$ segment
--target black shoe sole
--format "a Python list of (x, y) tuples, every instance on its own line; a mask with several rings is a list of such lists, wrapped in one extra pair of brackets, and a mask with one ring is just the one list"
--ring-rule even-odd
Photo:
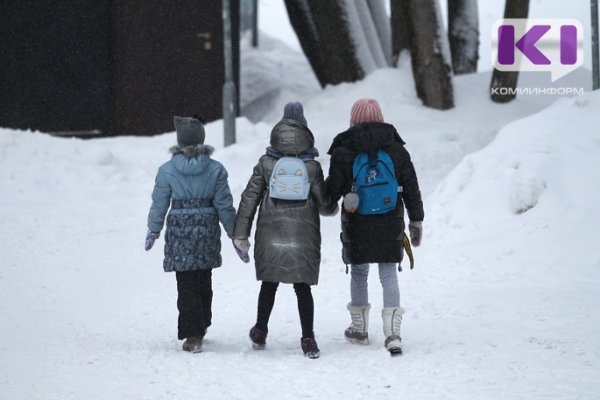
[(390, 354), (392, 357), (401, 356), (403, 354), (403, 350), (401, 349), (394, 349), (394, 348), (389, 350)]

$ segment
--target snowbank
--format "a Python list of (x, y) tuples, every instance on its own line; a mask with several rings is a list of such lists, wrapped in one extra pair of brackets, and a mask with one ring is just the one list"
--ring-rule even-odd
[(430, 213), (435, 223), (443, 223), (455, 227), (478, 228), (514, 220), (533, 220), (547, 218), (550, 223), (575, 221), (587, 225), (598, 225), (600, 221), (600, 172), (597, 167), (600, 156), (600, 133), (596, 126), (600, 112), (600, 93), (594, 92), (576, 98), (557, 101), (554, 105), (534, 115), (512, 123), (502, 129), (492, 143), (480, 151), (467, 156), (438, 187), (429, 200), (432, 205)]

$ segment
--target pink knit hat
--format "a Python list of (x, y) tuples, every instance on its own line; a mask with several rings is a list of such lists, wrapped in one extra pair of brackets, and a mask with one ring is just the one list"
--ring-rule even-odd
[(356, 101), (353, 106), (351, 111), (350, 126), (353, 126), (361, 123), (368, 122), (384, 122), (384, 118), (381, 109), (377, 100), (368, 98), (364, 98)]

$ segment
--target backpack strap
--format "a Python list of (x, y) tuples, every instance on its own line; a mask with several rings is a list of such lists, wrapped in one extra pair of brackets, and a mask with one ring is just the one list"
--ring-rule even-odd
[(368, 165), (371, 167), (375, 167), (377, 163), (378, 156), (377, 153), (373, 154), (368, 153)]

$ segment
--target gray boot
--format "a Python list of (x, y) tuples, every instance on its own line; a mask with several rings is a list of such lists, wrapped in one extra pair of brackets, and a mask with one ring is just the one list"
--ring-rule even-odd
[(368, 324), (370, 304), (368, 304), (361, 306), (353, 306), (350, 302), (347, 306), (347, 308), (350, 313), (352, 322), (350, 326), (344, 332), (346, 339), (352, 343), (364, 344), (368, 344)]
[(188, 337), (184, 342), (182, 348), (185, 351), (193, 353), (197, 353), (202, 352), (202, 345), (203, 337)]
[(400, 332), (402, 317), (405, 311), (402, 307), (389, 307), (382, 310), (383, 327), (385, 338), (385, 346), (392, 355), (398, 354), (402, 354), (403, 350), (401, 341)]

